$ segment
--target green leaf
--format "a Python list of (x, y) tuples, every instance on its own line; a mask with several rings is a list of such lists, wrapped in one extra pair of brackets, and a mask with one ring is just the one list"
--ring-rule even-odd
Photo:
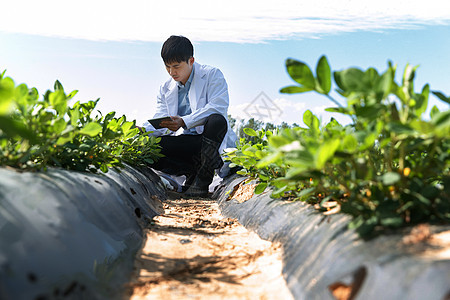
[(108, 171), (108, 166), (106, 164), (102, 164), (100, 168), (103, 173), (107, 173)]
[(365, 85), (369, 87), (373, 86), (380, 78), (380, 77), (376, 69), (372, 67), (369, 67), (364, 73), (364, 77), (363, 77)]
[(245, 134), (249, 135), (250, 136), (257, 136), (257, 134), (255, 130), (251, 128), (244, 128), (243, 130)]
[(54, 84), (54, 87), (55, 91), (60, 90), (64, 92), (64, 89), (62, 85), (59, 80), (56, 80)]
[(384, 73), (379, 79), (376, 84), (375, 89), (381, 96), (383, 99), (387, 97), (391, 91), (392, 87), (393, 75), (391, 70), (390, 69)]
[(356, 138), (352, 135), (346, 135), (341, 146), (341, 150), (343, 151), (352, 152), (356, 150), (358, 145), (358, 142)]
[(413, 130), (409, 124), (403, 124), (400, 122), (391, 122), (387, 124), (386, 124), (390, 131), (397, 134), (406, 134), (408, 135), (413, 134)]
[(255, 157), (259, 159), (261, 159), (265, 156), (263, 151), (259, 150), (258, 149), (255, 153)]
[(328, 141), (321, 145), (320, 146), (318, 151), (316, 155), (317, 155), (316, 162), (316, 166), (318, 169), (323, 168), (323, 167), (328, 160), (333, 157), (340, 144), (340, 140), (338, 139), (333, 139), (335, 140)]
[(59, 137), (56, 143), (57, 145), (61, 145), (60, 146), (72, 141), (76, 134), (74, 133), (76, 132), (69, 132)]
[(436, 105), (434, 105), (431, 110), (430, 113), (430, 118), (432, 118), (437, 114), (440, 112), (440, 111)]
[(259, 183), (255, 188), (254, 193), (256, 194), (260, 194), (265, 191), (266, 187), (267, 187), (267, 183), (265, 182), (261, 182), (263, 183)]
[(24, 84), (21, 84), (15, 88), (15, 94), (14, 96), (16, 104), (18, 108), (21, 112), (24, 116), (25, 115), (27, 111), (28, 101), (28, 97), (29, 91), (28, 87)]
[(254, 149), (250, 147), (244, 150), (242, 150), (242, 153), (247, 156), (250, 157), (255, 157), (255, 149)]
[(125, 122), (121, 127), (122, 131), (124, 135), (127, 135), (128, 133), (131, 129), (134, 124), (133, 122)]
[(450, 123), (450, 110), (445, 111), (441, 112), (440, 112), (434, 115), (432, 119), (431, 120), (432, 123), (437, 126), (448, 126)]
[(285, 93), (290, 94), (301, 93), (308, 92), (313, 90), (313, 88), (302, 86), (288, 86), (281, 89), (280, 88), (280, 93)]
[(426, 84), (423, 88), (421, 93), (416, 101), (415, 113), (417, 117), (419, 117), (427, 110), (430, 88), (428, 84)]
[(35, 133), (32, 132), (26, 128), (24, 124), (16, 120), (14, 120), (7, 116), (4, 116), (0, 115), (0, 128), (8, 137), (12, 137), (19, 136), (32, 142), (36, 142), (36, 137)]
[(5, 114), (9, 112), (13, 99), (15, 89), (14, 85), (14, 81), (11, 78), (7, 77), (0, 80), (0, 114)]
[(432, 91), (433, 94), (441, 100), (449, 104), (450, 104), (450, 97), (446, 97), (444, 94), (439, 91)]
[(377, 135), (374, 133), (370, 133), (372, 134), (365, 135), (364, 140), (362, 145), (362, 149), (359, 150), (361, 150), (373, 147), (377, 139)]
[(319, 130), (319, 120), (310, 110), (306, 110), (304, 114), (303, 115), (303, 121), (307, 127), (308, 126), (311, 129)]
[(298, 195), (300, 198), (304, 198), (304, 197), (309, 195), (315, 191), (315, 187), (310, 187), (312, 188), (305, 188), (301, 190), (298, 194)]
[(286, 66), (288, 74), (290, 75), (293, 80), (302, 85), (308, 88), (314, 89), (315, 87), (315, 79), (311, 70), (305, 63), (295, 60), (291, 59), (287, 59), (286, 62)]
[(330, 92), (331, 88), (331, 70), (328, 62), (326, 56), (322, 56), (319, 60), (316, 69), (317, 76), (318, 82), (320, 86), (320, 92), (318, 89), (318, 92), (323, 94), (327, 94)]
[(70, 121), (72, 126), (77, 126), (78, 123), (80, 118), (80, 113), (78, 109), (74, 110), (70, 110)]
[(387, 186), (392, 185), (399, 181), (401, 178), (401, 176), (397, 173), (391, 172), (389, 172), (382, 175), (382, 180), (383, 184)]
[(67, 100), (72, 99), (78, 92), (78, 90), (75, 90), (73, 91), (67, 95)]
[(276, 147), (274, 148), (278, 148), (287, 144), (291, 142), (287, 139), (281, 136), (274, 135), (269, 138), (269, 143), (270, 145)]
[(287, 185), (283, 186), (280, 188), (274, 191), (273, 190), (272, 196), (277, 197), (281, 196), (282, 193), (287, 190), (287, 186), (285, 186)]
[[(355, 68), (350, 68), (339, 72), (335, 72), (335, 79), (337, 83), (339, 80), (339, 84), (340, 88), (344, 90), (344, 92), (360, 91), (364, 91), (364, 84), (363, 80), (364, 76), (364, 72), (362, 70)], [(340, 79), (336, 80), (336, 78), (337, 77)]]
[(303, 166), (293, 167), (289, 168), (287, 172), (286, 173), (285, 178), (290, 179), (294, 179), (298, 176), (302, 176), (308, 170), (308, 166), (306, 164)]
[(313, 167), (314, 165), (315, 160), (315, 156), (314, 156), (318, 150), (314, 147), (311, 146), (309, 149), (305, 150), (297, 150), (290, 153), (291, 155), (285, 157), (285, 162), (292, 167), (301, 167), (299, 168), (308, 167)]
[(329, 107), (331, 108), (326, 108), (325, 111), (330, 112), (336, 113), (340, 113), (350, 115), (351, 113), (348, 108), (342, 107)]
[(264, 175), (260, 173), (259, 172), (258, 176), (260, 180), (265, 181), (267, 181), (271, 178), (268, 176)]
[(67, 100), (63, 90), (59, 89), (56, 90), (56, 91), (49, 94), (49, 101), (51, 105), (58, 113), (61, 116), (65, 114), (67, 107)]
[(373, 104), (375, 105), (357, 106), (355, 108), (355, 113), (358, 118), (366, 118), (370, 120), (375, 120), (379, 118), (381, 114), (384, 107), (380, 104)]
[(91, 122), (87, 124), (78, 132), (83, 135), (87, 135), (92, 137), (97, 135), (102, 131), (102, 127), (99, 123), (93, 122)]
[(248, 173), (248, 171), (246, 169), (242, 169), (238, 171), (237, 170), (236, 174), (243, 175), (247, 175)]
[(275, 162), (281, 158), (282, 158), (283, 154), (282, 152), (276, 152), (264, 157), (262, 160), (257, 163), (256, 167), (258, 168), (262, 168), (266, 167), (270, 164)]
[(401, 216), (393, 216), (389, 217), (385, 217), (380, 220), (381, 225), (391, 227), (398, 227), (402, 225), (403, 224), (403, 220)]
[(54, 133), (59, 134), (66, 128), (67, 124), (65, 120), (61, 118), (61, 119), (58, 120), (54, 122), (52, 128)]

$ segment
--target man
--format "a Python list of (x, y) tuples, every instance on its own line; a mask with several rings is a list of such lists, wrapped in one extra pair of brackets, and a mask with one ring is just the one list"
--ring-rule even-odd
[(161, 153), (166, 155), (151, 167), (172, 175), (186, 175), (183, 191), (187, 196), (198, 197), (205, 197), (208, 193), (208, 188), (213, 179), (215, 171), (224, 165), (220, 153), (226, 148), (235, 146), (236, 136), (229, 126), (227, 118), (227, 112), (229, 104), (229, 98), (227, 84), (220, 70), (210, 66), (197, 64), (194, 59), (193, 46), (187, 38), (182, 36), (171, 36), (162, 46), (161, 55), (167, 71), (171, 78), (161, 86), (157, 100), (157, 111), (153, 118), (171, 116), (169, 120), (161, 122), (162, 129), (155, 129), (148, 121), (142, 126), (148, 131), (153, 131), (152, 135), (161, 136)]

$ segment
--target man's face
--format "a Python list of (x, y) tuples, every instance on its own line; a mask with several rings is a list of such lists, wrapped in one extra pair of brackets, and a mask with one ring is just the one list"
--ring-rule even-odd
[(194, 62), (194, 58), (192, 57), (186, 62), (187, 61), (177, 62), (167, 63), (165, 64), (167, 72), (168, 72), (171, 77), (175, 80), (180, 82), (184, 85), (187, 81), (188, 80), (191, 73), (193, 64)]

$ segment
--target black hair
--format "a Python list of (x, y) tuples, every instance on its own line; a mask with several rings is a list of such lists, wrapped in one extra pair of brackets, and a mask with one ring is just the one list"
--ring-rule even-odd
[(165, 64), (166, 63), (180, 62), (184, 61), (187, 62), (193, 55), (194, 49), (193, 51), (193, 46), (189, 39), (183, 36), (178, 36), (172, 35), (165, 41), (162, 47), (161, 52), (161, 56)]

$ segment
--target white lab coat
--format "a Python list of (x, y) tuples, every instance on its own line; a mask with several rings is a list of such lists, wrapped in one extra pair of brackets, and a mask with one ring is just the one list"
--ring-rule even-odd
[[(188, 129), (194, 128), (200, 135), (203, 131), (203, 127), (206, 117), (212, 114), (217, 113), (222, 114), (227, 121), (228, 126), (228, 130), (219, 149), (219, 153), (223, 153), (223, 149), (236, 147), (235, 143), (237, 138), (236, 134), (230, 127), (228, 122), (227, 113), (229, 102), (228, 87), (222, 72), (216, 68), (194, 62), (194, 75), (189, 92), (189, 101), (192, 113), (182, 117)], [(157, 111), (153, 118), (178, 115), (178, 86), (176, 81), (171, 78), (162, 85), (161, 85), (159, 94), (157, 98)], [(156, 129), (148, 122), (144, 122), (143, 127), (149, 131), (153, 131), (152, 135), (159, 136), (165, 134), (169, 129)], [(182, 127), (176, 132), (170, 132), (171, 135), (178, 135), (184, 132)]]

